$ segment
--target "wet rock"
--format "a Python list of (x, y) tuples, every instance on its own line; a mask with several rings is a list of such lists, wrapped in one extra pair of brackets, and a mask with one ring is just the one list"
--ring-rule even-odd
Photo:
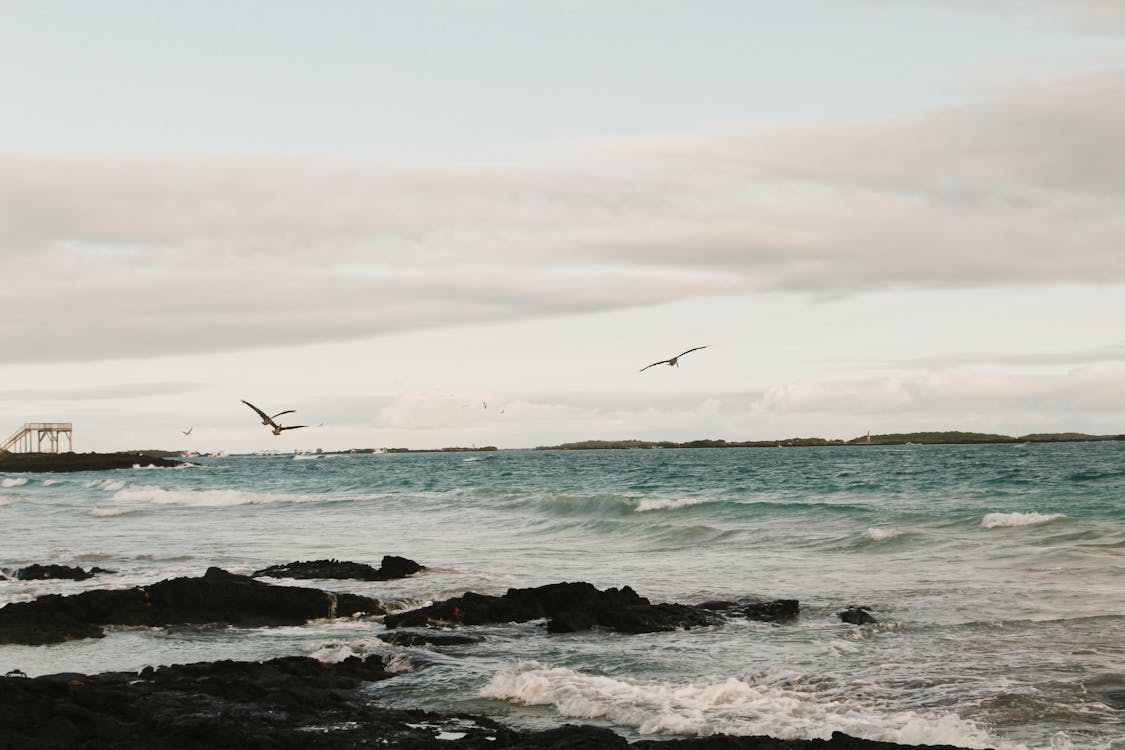
[(799, 601), (794, 599), (763, 600), (753, 599), (741, 599), (736, 602), (722, 601), (711, 601), (698, 604), (698, 608), (710, 611), (722, 612), (728, 616), (736, 616), (758, 621), (773, 622), (782, 622), (794, 619), (799, 616)]
[(917, 750), (960, 750), (952, 745), (904, 745), (895, 743), (855, 738), (835, 730), (829, 739), (792, 739), (786, 740), (763, 736), (741, 736), (715, 735), (704, 737), (668, 740), (645, 740), (633, 743), (630, 747), (636, 750), (906, 750), (911, 747)]
[(67, 472), (124, 469), (130, 469), (134, 466), (152, 466), (168, 468), (186, 465), (184, 461), (174, 460), (161, 456), (136, 451), (130, 452), (100, 453), (12, 453), (0, 451), (0, 471), (11, 472)]
[(484, 642), (484, 638), (480, 636), (455, 633), (443, 630), (428, 629), (424, 630), (409, 630), (378, 634), (378, 638), (393, 645), (411, 647), (428, 645), (433, 646), (462, 645)]
[(272, 585), (216, 568), (209, 568), (203, 577), (170, 579), (145, 587), (120, 590), (96, 590), (69, 596), (49, 595), (27, 602), (11, 603), (0, 609), (0, 643), (19, 643), (37, 645), (105, 635), (101, 627), (108, 625), (148, 626), (152, 627), (182, 624), (220, 623), (248, 627), (300, 624), (312, 619), (349, 616), (361, 613), (382, 614), (384, 610), (378, 600), (352, 594), (327, 592), (317, 589)]
[(32, 564), (16, 571), (15, 578), (19, 580), (37, 580), (56, 579), (85, 580), (97, 574), (108, 574), (114, 572), (97, 567), (93, 567), (88, 571), (78, 567), (53, 564), (46, 565)]
[[(605, 727), (567, 725), (538, 732), (514, 730), (485, 717), (462, 715), (451, 716), (410, 709), (397, 709), (376, 705), (361, 688), (362, 684), (394, 678), (379, 655), (364, 658), (350, 657), (338, 663), (323, 663), (307, 657), (283, 657), (260, 663), (227, 661), (180, 665), (90, 676), (70, 673), (36, 677), (0, 677), (0, 747), (15, 750), (58, 750), (81, 747), (123, 750), (219, 748), (276, 749), (387, 747), (416, 750), (439, 747), (454, 750), (603, 750), (821, 750), (906, 750), (914, 746), (858, 739), (836, 732), (829, 739), (793, 740), (718, 735), (667, 740), (643, 740), (631, 744)], [(958, 750), (948, 745), (934, 746), (928, 750)]]
[(878, 621), (870, 612), (869, 608), (861, 606), (851, 606), (837, 613), (840, 620), (846, 623), (858, 625), (877, 623)]
[(675, 604), (653, 604), (628, 587), (600, 590), (586, 582), (569, 582), (522, 589), (511, 589), (499, 597), (470, 592), (420, 609), (386, 615), (386, 627), (428, 627), (454, 624), (469, 625), (527, 621), (547, 617), (549, 632), (572, 632), (598, 627), (629, 633), (654, 632), (718, 624), (721, 620), (718, 616), (698, 608)]
[(265, 576), (279, 578), (310, 579), (354, 579), (370, 581), (377, 581), (404, 578), (424, 570), (425, 567), (410, 559), (397, 556), (383, 556), (380, 568), (377, 569), (367, 564), (332, 559), (289, 563), (271, 566), (251, 573), (252, 577), (261, 577)]

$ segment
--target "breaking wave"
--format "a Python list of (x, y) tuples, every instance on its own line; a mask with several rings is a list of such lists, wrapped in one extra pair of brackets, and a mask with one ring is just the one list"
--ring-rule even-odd
[(873, 527), (868, 529), (863, 533), (867, 539), (876, 542), (880, 542), (889, 541), (901, 537), (904, 533), (901, 529)]
[(886, 711), (851, 700), (820, 695), (785, 684), (770, 684), (770, 679), (719, 677), (680, 683), (585, 674), (570, 669), (547, 666), (535, 661), (525, 661), (498, 673), (479, 691), (479, 696), (527, 705), (551, 706), (565, 717), (586, 720), (600, 719), (636, 729), (642, 735), (666, 734), (706, 736), (723, 733), (742, 736), (767, 735), (784, 739), (829, 738), (833, 731), (841, 731), (856, 737), (905, 744), (951, 744), (968, 748), (1014, 748), (999, 742), (978, 725), (950, 713), (929, 715), (908, 711)]
[(121, 516), (142, 511), (138, 508), (123, 507), (119, 508), (104, 508), (94, 507), (89, 511), (89, 515), (96, 517), (114, 517)]
[(8, 478), (4, 478), (0, 483), (0, 487), (9, 488), (23, 486), (28, 483), (28, 479), (25, 477), (10, 477)]
[(84, 486), (90, 489), (99, 489), (109, 491), (115, 491), (123, 489), (127, 483), (123, 480), (101, 479), (87, 481)]
[(194, 489), (168, 489), (144, 485), (119, 489), (113, 496), (113, 501), (125, 504), (146, 504), (201, 507), (220, 507), (282, 503), (323, 501), (324, 497), (309, 495), (258, 493), (229, 489), (198, 490)]
[(635, 510), (638, 512), (643, 512), (657, 510), (672, 510), (707, 503), (711, 501), (698, 498), (668, 499), (650, 498), (652, 499), (644, 499), (637, 503)]
[(1014, 512), (1010, 513), (989, 513), (983, 517), (981, 524), (984, 528), (1015, 527), (1035, 525), (1047, 523), (1066, 518), (1065, 514), (1042, 514), (1035, 512)]

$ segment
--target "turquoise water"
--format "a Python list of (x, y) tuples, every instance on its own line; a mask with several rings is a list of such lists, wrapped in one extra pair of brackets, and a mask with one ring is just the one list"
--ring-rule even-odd
[[(0, 581), (0, 603), (108, 586), (130, 586), (181, 575), (199, 575), (212, 564), (243, 574), (275, 563), (331, 557), (377, 564), (384, 554), (405, 555), (431, 568), (420, 576), (392, 582), (308, 581), (304, 585), (369, 594), (403, 609), (470, 590), (501, 595), (507, 588), (581, 579), (602, 587), (628, 585), (653, 600), (689, 603), (752, 596), (800, 599), (800, 620), (783, 626), (736, 621), (717, 628), (636, 636), (599, 632), (549, 636), (538, 622), (485, 627), (481, 644), (428, 649), (391, 647), (379, 640), (380, 619), (320, 621), (293, 628), (116, 629), (105, 639), (39, 647), (0, 646), (0, 671), (18, 668), (30, 674), (139, 668), (151, 664), (303, 653), (326, 659), (376, 652), (389, 656), (400, 677), (371, 687), (372, 695), (393, 703), (488, 714), (526, 727), (581, 721), (605, 724), (630, 737), (727, 733), (826, 738), (833, 730), (890, 741), (1012, 748), (1125, 748), (1125, 443), (1084, 444), (408, 454), (325, 456), (237, 456), (200, 459), (198, 467), (48, 475), (0, 474), (1, 570), (37, 562), (108, 567), (117, 573), (84, 581)], [(851, 604), (869, 606), (881, 622), (859, 628), (841, 623), (835, 613)]]

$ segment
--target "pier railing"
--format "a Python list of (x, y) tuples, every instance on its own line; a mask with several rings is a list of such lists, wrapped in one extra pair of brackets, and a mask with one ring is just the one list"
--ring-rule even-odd
[[(58, 453), (62, 436), (66, 437), (69, 451), (73, 451), (73, 428), (72, 423), (53, 422), (36, 422), (25, 424), (10, 436), (0, 447), (0, 451), (17, 452), (41, 452)], [(43, 450), (43, 441), (48, 440), (48, 450)]]

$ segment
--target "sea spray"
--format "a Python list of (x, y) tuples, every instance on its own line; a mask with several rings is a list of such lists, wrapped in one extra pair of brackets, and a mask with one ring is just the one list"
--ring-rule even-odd
[(682, 683), (622, 678), (589, 674), (527, 660), (495, 674), (480, 691), (480, 696), (519, 704), (552, 706), (563, 716), (583, 720), (603, 720), (634, 728), (642, 735), (767, 735), (784, 739), (827, 738), (836, 730), (862, 738), (912, 744), (952, 744), (969, 748), (1015, 748), (1019, 746), (997, 742), (985, 729), (949, 713), (922, 714), (912, 711), (888, 711), (870, 703), (824, 696), (808, 691), (732, 677), (717, 677)]

